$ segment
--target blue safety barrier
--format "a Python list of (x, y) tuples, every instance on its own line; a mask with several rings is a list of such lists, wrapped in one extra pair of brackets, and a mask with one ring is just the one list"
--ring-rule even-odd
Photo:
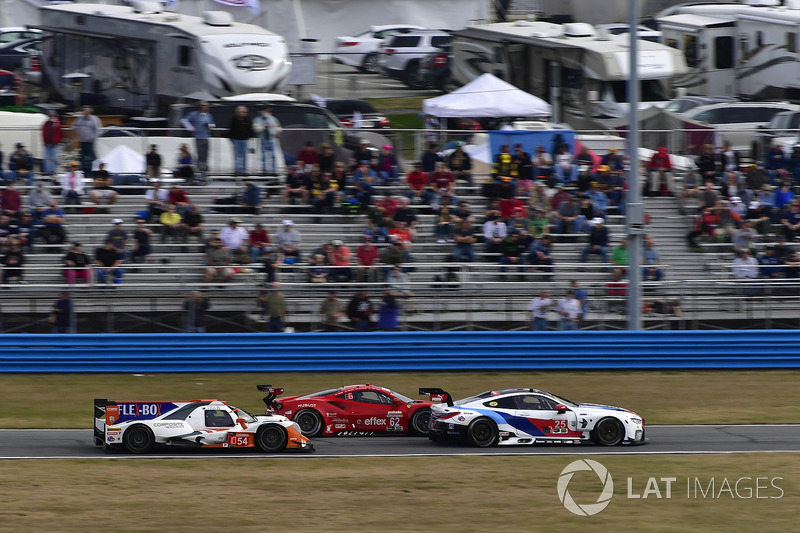
[(800, 332), (788, 330), (755, 330), (751, 331), (672, 331), (488, 332), (411, 332), (256, 334), (188, 334), (0, 335), (0, 373), (105, 372), (274, 372), (307, 371), (556, 370), (701, 369), (800, 368)]

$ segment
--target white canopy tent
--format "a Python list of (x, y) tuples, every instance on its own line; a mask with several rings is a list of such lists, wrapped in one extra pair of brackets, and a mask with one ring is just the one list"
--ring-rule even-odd
[(100, 161), (106, 163), (106, 170), (112, 174), (144, 174), (146, 166), (146, 157), (138, 152), (127, 146), (123, 145), (119, 145), (104, 153), (102, 157), (95, 161), (93, 167), (96, 169)]
[(488, 73), (485, 73), (466, 85), (448, 94), (423, 101), (423, 111), (427, 114), (443, 118), (463, 117), (478, 118), (525, 117), (548, 117), (553, 113), (550, 104)]

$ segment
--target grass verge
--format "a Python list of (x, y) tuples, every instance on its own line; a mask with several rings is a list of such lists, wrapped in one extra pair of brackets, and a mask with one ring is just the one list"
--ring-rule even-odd
[[(481, 457), (314, 459), (298, 461), (290, 459), (162, 460), (108, 460), (8, 461), (0, 463), (0, 500), (5, 503), (0, 532), (80, 532), (97, 529), (126, 533), (153, 531), (188, 532), (230, 530), (240, 532), (283, 531), (465, 531), (613, 531), (682, 532), (795, 531), (800, 483), (797, 454), (728, 456), (592, 457), (606, 466), (614, 481), (614, 494), (607, 508), (595, 516), (581, 518), (568, 512), (559, 501), (556, 487), (559, 474), (575, 457)], [(594, 473), (579, 472), (569, 484), (569, 493), (578, 504), (595, 503), (602, 487)], [(659, 481), (661, 498), (628, 499), (627, 477), (631, 477), (634, 494), (642, 494), (650, 476), (676, 478), (668, 500), (664, 482)], [(726, 478), (732, 488), (741, 477), (738, 494), (720, 490)], [(779, 480), (758, 482), (765, 488), (755, 497), (756, 477)], [(707, 495), (693, 491), (697, 478)], [(714, 491), (707, 490), (713, 478)]]
[(0, 389), (7, 400), (0, 403), (0, 428), (91, 428), (92, 402), (95, 397), (116, 400), (184, 400), (200, 398), (217, 398), (257, 413), (263, 412), (262, 395), (255, 388), (255, 384), (270, 384), (286, 388), (286, 394), (305, 394), (346, 384), (369, 382), (390, 388), (413, 398), (421, 398), (417, 393), (418, 387), (441, 387), (460, 398), (485, 390), (522, 386), (541, 388), (575, 401), (592, 402), (621, 406), (638, 412), (651, 424), (695, 424), (796, 423), (800, 418), (800, 371), (746, 371), (632, 372), (539, 372), (443, 373), (303, 373), (247, 374), (242, 373), (133, 375), (127, 374), (90, 374), (0, 375)]

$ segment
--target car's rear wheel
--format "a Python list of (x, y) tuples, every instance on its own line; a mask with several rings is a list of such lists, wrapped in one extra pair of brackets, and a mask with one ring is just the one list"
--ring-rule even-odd
[(424, 86), (419, 70), (419, 61), (411, 61), (407, 66), (404, 72), (404, 82), (409, 88), (414, 89), (422, 89)]
[(274, 424), (270, 424), (259, 429), (256, 435), (256, 444), (263, 452), (270, 453), (280, 452), (286, 448), (288, 441), (288, 435), (285, 429), (281, 426)]
[(128, 429), (125, 433), (123, 439), (123, 444), (128, 451), (135, 454), (142, 454), (149, 453), (153, 448), (155, 444), (155, 439), (152, 431), (146, 426), (139, 424)]
[(625, 431), (621, 422), (614, 418), (606, 418), (599, 421), (591, 433), (592, 440), (597, 444), (605, 446), (612, 446), (620, 444), (623, 440), (625, 436)]
[(421, 408), (414, 413), (411, 420), (411, 432), (412, 434), (424, 436), (429, 434), (429, 426), (431, 418), (431, 410), (427, 408)]
[(380, 70), (378, 62), (378, 53), (368, 53), (365, 57), (360, 68), (361, 71), (366, 73), (379, 74)]
[(498, 435), (497, 425), (491, 420), (487, 418), (480, 418), (470, 423), (467, 431), (467, 435), (470, 442), (476, 446), (481, 447), (490, 447), (497, 443)]
[(322, 433), (324, 423), (321, 414), (311, 409), (304, 409), (295, 414), (294, 421), (299, 425), (303, 435), (309, 437), (315, 437)]

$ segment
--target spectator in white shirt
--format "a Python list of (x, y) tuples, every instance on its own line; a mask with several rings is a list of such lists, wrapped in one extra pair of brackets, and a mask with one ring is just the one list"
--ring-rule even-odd
[(575, 297), (573, 290), (568, 290), (565, 298), (558, 301), (558, 311), (561, 316), (560, 323), (560, 329), (566, 331), (576, 329), (581, 311), (580, 303)]
[(485, 246), (486, 253), (500, 252), (502, 244), (507, 235), (507, 225), (496, 215), (491, 215), (488, 221), (485, 222), (483, 226), (483, 231)]
[(248, 234), (246, 230), (238, 225), (243, 221), (238, 218), (233, 218), (229, 221), (229, 225), (220, 231), (220, 238), (225, 248), (230, 249), (236, 261), (242, 262), (240, 256), (245, 255), (249, 256), (249, 249)]
[(548, 327), (547, 322), (547, 311), (553, 306), (553, 302), (548, 291), (547, 290), (543, 290), (540, 295), (532, 300), (529, 304), (528, 309), (531, 314), (532, 331), (547, 331)]

